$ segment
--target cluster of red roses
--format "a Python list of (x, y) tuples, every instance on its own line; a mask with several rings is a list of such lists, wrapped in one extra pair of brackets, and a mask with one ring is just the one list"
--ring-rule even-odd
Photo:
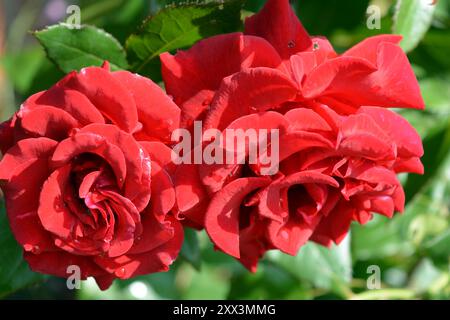
[[(417, 82), (406, 56), (398, 45), (401, 37), (390, 35), (369, 38), (339, 56), (325, 38), (308, 36), (286, 0), (269, 0), (264, 8), (245, 22), (245, 32), (221, 35), (200, 41), (189, 50), (172, 55), (165, 53), (161, 55), (163, 77), (167, 94), (149, 79), (124, 71), (110, 72), (107, 63), (102, 68), (90, 67), (69, 74), (50, 89), (29, 97), (14, 116), (0, 126), (0, 146), (4, 155), (0, 165), (0, 176), (12, 232), (24, 250), (24, 256), (34, 271), (65, 277), (68, 265), (79, 265), (83, 279), (93, 275), (101, 288), (106, 289), (115, 279), (168, 270), (169, 265), (176, 259), (183, 241), (183, 225), (206, 230), (216, 248), (234, 257), (253, 272), (266, 250), (278, 249), (293, 256), (309, 240), (328, 246), (341, 241), (348, 231), (351, 221), (368, 222), (374, 212), (390, 217), (404, 207), (404, 192), (395, 174), (402, 172), (423, 173), (423, 167), (420, 161), (423, 151), (420, 137), (407, 121), (386, 107), (423, 109), (424, 105)], [(171, 160), (171, 132), (177, 128), (190, 128), (195, 120), (202, 120), (206, 128), (278, 129), (280, 133), (279, 146), (279, 171), (273, 176), (262, 176), (259, 165), (241, 164), (174, 164)]]

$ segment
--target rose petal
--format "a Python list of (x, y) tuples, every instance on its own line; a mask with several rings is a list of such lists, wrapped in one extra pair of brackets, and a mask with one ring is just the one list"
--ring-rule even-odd
[(58, 84), (62, 87), (76, 90), (85, 95), (100, 111), (103, 115), (109, 119), (116, 125), (123, 130), (129, 133), (135, 132), (138, 128), (138, 117), (136, 105), (132, 96), (125, 86), (112, 76), (110, 72), (104, 69), (96, 67), (83, 68), (79, 73), (71, 73)]
[(259, 67), (261, 68), (247, 69), (232, 76), (225, 78), (206, 116), (204, 127), (205, 129), (214, 128), (221, 130), (234, 120), (242, 116), (270, 109), (278, 108), (280, 104), (295, 98), (298, 90), (296, 84), (286, 75), (280, 71), (274, 69)]
[(78, 127), (78, 122), (68, 113), (63, 110), (54, 107), (46, 106), (39, 106), (27, 112), (20, 113), (21, 124), (22, 128), (31, 134), (48, 138), (59, 141), (67, 137), (72, 129)]
[(219, 35), (200, 41), (189, 50), (179, 52), (173, 56), (168, 53), (161, 54), (162, 72), (166, 89), (168, 94), (173, 96), (176, 103), (182, 108), (182, 127), (189, 125), (195, 119), (209, 106), (213, 97), (213, 92), (219, 88), (222, 79), (246, 68), (263, 66), (277, 68), (281, 63), (281, 58), (271, 45), (263, 39), (250, 36), (245, 36), (240, 33), (230, 33), (232, 34)]
[(136, 105), (139, 120), (143, 126), (142, 130), (135, 134), (139, 137), (146, 137), (147, 140), (152, 138), (158, 140), (166, 142), (170, 142), (171, 135), (172, 131), (179, 127), (180, 117), (180, 110), (176, 104), (167, 96), (161, 88), (149, 79), (126, 71), (112, 72), (112, 76), (119, 81), (122, 85), (126, 87), (133, 97)]
[(268, 0), (262, 10), (258, 13), (250, 17), (245, 20), (245, 34), (258, 36), (266, 39), (275, 47), (283, 59), (287, 59), (292, 55), (300, 51), (303, 51), (310, 47), (312, 43), (308, 34), (292, 9), (288, 0)]
[(211, 201), (205, 216), (205, 227), (208, 234), (216, 246), (226, 253), (236, 258), (240, 258), (239, 235), (239, 208), (243, 200), (248, 194), (257, 189), (265, 186), (271, 182), (269, 178), (264, 177), (260, 178), (240, 178), (226, 185), (223, 189), (216, 193), (214, 197)]

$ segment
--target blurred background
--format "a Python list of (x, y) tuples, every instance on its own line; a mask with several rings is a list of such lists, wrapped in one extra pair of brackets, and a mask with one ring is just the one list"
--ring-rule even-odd
[[(438, 0), (428, 18), (408, 7), (395, 19), (397, 1), (383, 0), (300, 0), (292, 2), (304, 25), (311, 35), (326, 35), (340, 53), (366, 37), (382, 33), (399, 32), (407, 36), (403, 45), (418, 77), (426, 104), (426, 111), (399, 110), (413, 125), (424, 139), (425, 155), (422, 160), (426, 171), (425, 176), (401, 175), (407, 197), (405, 214), (397, 214), (392, 220), (379, 216), (365, 226), (353, 225), (350, 234), (342, 244), (329, 250), (313, 244), (307, 244), (296, 258), (276, 253), (270, 253), (261, 263), (257, 273), (251, 274), (230, 257), (213, 250), (204, 232), (198, 233), (188, 230), (181, 256), (169, 272), (140, 277), (125, 281), (118, 281), (106, 292), (99, 291), (93, 281), (84, 281), (80, 290), (67, 290), (66, 280), (33, 273), (22, 259), (22, 253), (9, 230), (2, 200), (0, 196), (0, 298), (7, 299), (450, 299), (450, 19), (450, 0)], [(155, 0), (101, 0), (97, 1), (75, 0), (0, 0), (0, 121), (8, 119), (28, 96), (49, 87), (64, 75), (46, 56), (45, 52), (30, 32), (68, 19), (66, 9), (71, 3), (81, 7), (81, 23), (94, 25), (112, 34), (123, 44), (127, 36), (139, 26), (144, 18), (173, 1)], [(243, 16), (255, 12), (262, 6), (264, 0), (248, 0), (244, 6)], [(370, 19), (378, 15), (381, 19), (378, 24)], [(427, 27), (414, 29), (416, 23)], [(403, 28), (410, 23), (409, 31)]]

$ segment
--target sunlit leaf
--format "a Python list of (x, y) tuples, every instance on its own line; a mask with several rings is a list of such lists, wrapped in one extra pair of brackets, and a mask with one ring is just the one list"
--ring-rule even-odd
[(124, 50), (118, 41), (109, 34), (104, 31), (93, 26), (83, 26), (79, 29), (74, 28), (72, 29), (66, 24), (58, 24), (36, 32), (34, 34), (39, 41), (46, 50), (48, 56), (61, 70), (67, 73), (73, 70), (79, 70), (84, 67), (91, 66), (100, 66), (105, 60), (109, 61), (112, 69), (115, 70), (127, 68), (127, 62)]
[(204, 38), (223, 33), (238, 31), (241, 25), (240, 12), (242, 4), (242, 0), (232, 0), (224, 3), (218, 2), (212, 2), (204, 4), (189, 4), (173, 6), (168, 6), (146, 21), (139, 32), (130, 36), (126, 42), (126, 47), (132, 70), (141, 74), (149, 76), (157, 82), (160, 78), (160, 67), (159, 56), (161, 53), (191, 46), (196, 42)]
[(402, 48), (407, 52), (408, 52), (415, 48), (427, 31), (431, 24), (435, 7), (431, 0), (397, 0), (396, 9), (394, 20), (393, 33), (402, 35), (404, 37), (401, 43)]

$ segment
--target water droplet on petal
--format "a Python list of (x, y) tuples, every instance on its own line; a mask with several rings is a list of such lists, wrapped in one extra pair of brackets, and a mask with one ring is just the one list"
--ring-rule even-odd
[(31, 250), (32, 253), (35, 254), (40, 254), (41, 252), (41, 248), (37, 245), (35, 245)]
[(291, 49), (295, 47), (296, 45), (295, 41), (292, 40), (288, 42), (288, 48), (292, 48)]
[(319, 49), (320, 47), (319, 43), (315, 42), (314, 41), (313, 47), (313, 51), (315, 51)]
[(126, 269), (122, 267), (123, 268), (118, 269), (115, 271), (115, 275), (120, 278), (124, 277), (126, 274)]

